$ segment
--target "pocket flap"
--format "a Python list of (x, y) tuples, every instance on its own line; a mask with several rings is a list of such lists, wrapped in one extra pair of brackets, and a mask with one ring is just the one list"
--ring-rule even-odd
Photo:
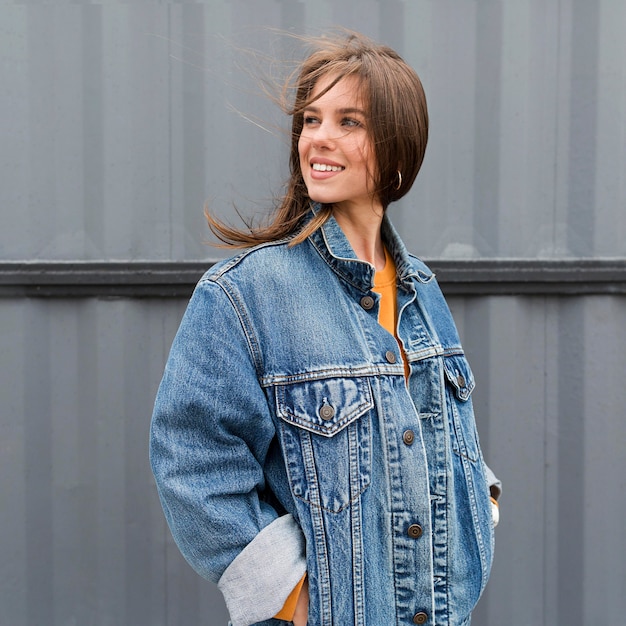
[(454, 389), (455, 395), (459, 400), (464, 401), (468, 400), (475, 386), (475, 381), (468, 362), (465, 356), (461, 355), (454, 355), (444, 357), (444, 368), (447, 379)]
[(317, 434), (330, 438), (374, 407), (369, 381), (365, 378), (335, 378), (302, 382), (276, 387), (277, 416), (287, 422)]

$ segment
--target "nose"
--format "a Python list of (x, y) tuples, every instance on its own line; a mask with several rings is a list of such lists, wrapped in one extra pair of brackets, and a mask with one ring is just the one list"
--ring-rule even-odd
[(313, 147), (320, 149), (333, 149), (335, 146), (335, 139), (330, 124), (322, 122), (312, 133), (311, 140)]

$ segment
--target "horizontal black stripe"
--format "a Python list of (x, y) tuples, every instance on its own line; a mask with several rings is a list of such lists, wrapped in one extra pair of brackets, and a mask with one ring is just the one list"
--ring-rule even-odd
[[(89, 262), (69, 261), (65, 262), (49, 261), (23, 262), (0, 262), (0, 297), (126, 297), (130, 298), (153, 297), (188, 297), (202, 274), (212, 265), (212, 261), (175, 262), (147, 261), (103, 261)], [(448, 295), (557, 295), (626, 294), (626, 259), (605, 260), (587, 259), (541, 260), (494, 259), (490, 260), (433, 260), (427, 263), (436, 274), (443, 291)]]

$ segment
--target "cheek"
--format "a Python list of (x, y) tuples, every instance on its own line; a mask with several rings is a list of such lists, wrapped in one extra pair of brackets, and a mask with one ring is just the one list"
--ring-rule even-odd
[(367, 170), (369, 179), (372, 181), (377, 175), (377, 171), (376, 156), (372, 145), (370, 141), (365, 141), (361, 148), (363, 161)]
[(310, 142), (306, 138), (301, 135), (298, 141), (298, 152), (301, 164), (302, 165), (304, 159), (306, 159), (306, 156)]
[(368, 144), (364, 142), (359, 142), (352, 147), (351, 157), (354, 163), (358, 163), (366, 171), (369, 179), (375, 175), (376, 168), (375, 163), (375, 158), (373, 152)]

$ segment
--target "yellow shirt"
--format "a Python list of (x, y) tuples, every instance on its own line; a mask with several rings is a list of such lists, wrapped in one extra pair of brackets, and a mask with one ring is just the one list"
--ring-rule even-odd
[(381, 326), (393, 335), (398, 343), (403, 358), (405, 374), (405, 378), (408, 378), (409, 372), (409, 368), (405, 353), (399, 340), (396, 332), (398, 311), (397, 310), (397, 295), (396, 272), (395, 264), (389, 252), (385, 249), (386, 260), (385, 267), (381, 270), (375, 272), (373, 291), (377, 293), (381, 296), (379, 307), (379, 311), (378, 320)]

